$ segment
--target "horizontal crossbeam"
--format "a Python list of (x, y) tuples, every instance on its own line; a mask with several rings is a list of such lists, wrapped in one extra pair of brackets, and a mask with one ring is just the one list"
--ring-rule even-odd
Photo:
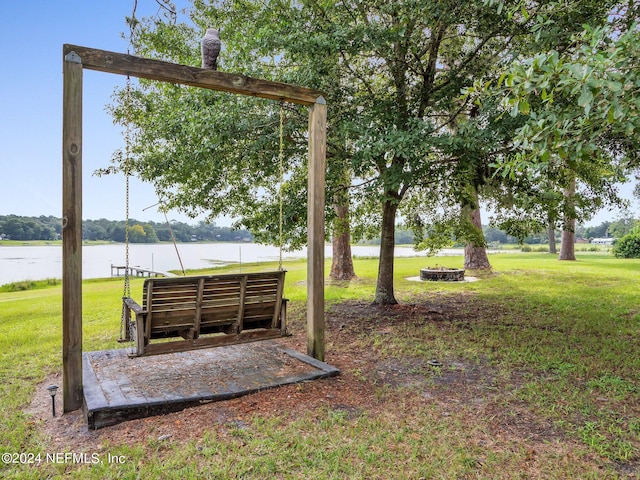
[(124, 54), (80, 46), (65, 44), (63, 48), (64, 58), (68, 61), (80, 63), (83, 68), (93, 70), (116, 74), (127, 75), (134, 77), (205, 88), (213, 90), (283, 101), (304, 105), (312, 105), (316, 103), (324, 103), (323, 93), (317, 90), (235, 74), (210, 70)]

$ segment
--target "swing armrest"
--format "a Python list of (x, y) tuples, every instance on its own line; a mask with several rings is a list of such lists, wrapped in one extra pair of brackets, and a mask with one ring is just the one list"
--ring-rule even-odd
[(123, 301), (124, 303), (129, 309), (134, 311), (136, 315), (140, 315), (146, 313), (142, 307), (133, 299), (129, 297), (123, 297)]
[[(135, 321), (133, 326), (134, 332), (134, 339), (128, 338), (131, 340), (135, 340), (136, 346), (136, 356), (144, 355), (145, 346), (146, 344), (144, 331), (145, 323), (145, 318), (148, 312), (139, 305), (136, 301), (129, 297), (123, 297), (123, 303), (128, 311), (132, 310), (135, 314)], [(129, 312), (127, 318), (131, 317)]]

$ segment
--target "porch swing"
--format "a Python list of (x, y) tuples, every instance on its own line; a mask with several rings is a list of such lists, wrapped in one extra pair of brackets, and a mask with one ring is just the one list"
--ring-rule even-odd
[[(129, 185), (130, 125), (127, 119), (125, 165), (126, 191), (126, 262), (122, 308), (120, 341), (136, 344), (129, 356), (135, 357), (176, 352), (250, 342), (286, 336), (286, 307), (288, 299), (283, 297), (285, 274), (282, 264), (284, 155), (283, 136), (284, 110), (282, 101), (280, 105), (279, 153), (280, 175), (279, 198), (279, 265), (277, 271), (174, 277), (147, 278), (143, 284), (142, 304), (137, 303), (130, 295), (128, 226), (129, 216)], [(130, 84), (127, 80), (127, 99), (129, 95)]]

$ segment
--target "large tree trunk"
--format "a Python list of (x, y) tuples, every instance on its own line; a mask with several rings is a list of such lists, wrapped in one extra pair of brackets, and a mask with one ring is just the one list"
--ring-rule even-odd
[(548, 224), (548, 233), (549, 249), (549, 253), (556, 254), (557, 252), (557, 248), (555, 238), (555, 224), (554, 222), (550, 220)]
[(374, 301), (375, 304), (397, 304), (394, 294), (394, 259), (395, 237), (395, 224), (398, 201), (386, 200), (383, 204), (383, 210), (380, 252), (378, 276)]
[(350, 230), (349, 211), (348, 200), (347, 203), (337, 204), (334, 207), (337, 217), (333, 231), (332, 247), (333, 247), (330, 278), (337, 280), (350, 280), (356, 277), (353, 265), (352, 255), (350, 245)]
[(563, 228), (561, 240), (561, 248), (559, 256), (559, 260), (568, 260), (572, 261), (576, 260), (575, 255), (575, 250), (574, 246), (575, 242), (575, 224), (576, 224), (574, 208), (576, 181), (574, 176), (563, 193), (565, 200), (565, 204), (563, 220)]
[(464, 216), (478, 231), (483, 241), (478, 246), (478, 242), (468, 241), (465, 245), (465, 249), (464, 268), (472, 270), (491, 269), (491, 265), (489, 261), (484, 243), (484, 237), (482, 231), (481, 215), (480, 212), (478, 199), (476, 191), (475, 196), (476, 196), (475, 201), (476, 201), (475, 208), (469, 205), (463, 206), (462, 211)]
[(575, 227), (575, 219), (570, 219), (567, 221), (565, 221), (565, 226), (562, 233), (561, 242), (561, 247), (559, 256), (558, 260), (576, 260), (575, 255), (575, 250), (574, 245), (575, 239), (575, 235), (574, 231)]

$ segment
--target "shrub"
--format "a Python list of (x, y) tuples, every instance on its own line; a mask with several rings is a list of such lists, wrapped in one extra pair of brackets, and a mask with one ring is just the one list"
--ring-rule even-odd
[(590, 246), (583, 246), (585, 247), (576, 248), (576, 251), (585, 252), (600, 252), (601, 250), (602, 249), (598, 246), (596, 245), (592, 245)]
[(612, 251), (617, 258), (640, 258), (640, 234), (628, 234), (617, 241), (614, 246)]
[(521, 246), (521, 252), (530, 252), (532, 251), (532, 247), (528, 245), (525, 244)]

